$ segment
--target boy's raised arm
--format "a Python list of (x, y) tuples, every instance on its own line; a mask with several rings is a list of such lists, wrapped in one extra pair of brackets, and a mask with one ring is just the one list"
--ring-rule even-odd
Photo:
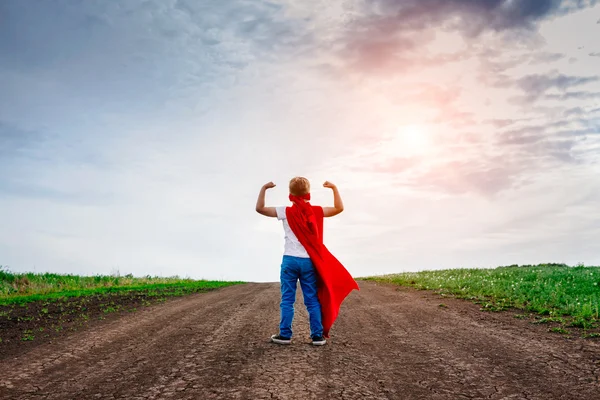
[(261, 214), (270, 217), (277, 217), (277, 215), (275, 207), (265, 207), (265, 198), (266, 190), (272, 188), (276, 186), (273, 182), (269, 182), (262, 187), (259, 193), (256, 205), (256, 211)]
[(334, 197), (334, 207), (323, 207), (324, 217), (331, 217), (341, 213), (344, 209), (343, 203), (340, 195), (336, 185), (328, 181), (323, 184), (324, 187), (332, 189)]

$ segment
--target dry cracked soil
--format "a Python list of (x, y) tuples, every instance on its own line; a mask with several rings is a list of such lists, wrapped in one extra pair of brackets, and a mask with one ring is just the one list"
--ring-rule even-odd
[(279, 346), (269, 342), (270, 335), (276, 333), (279, 316), (279, 284), (251, 283), (170, 300), (43, 344), (0, 361), (0, 399), (432, 399), (564, 399), (591, 400), (600, 399), (600, 344), (597, 340), (570, 338), (547, 332), (547, 328), (516, 319), (509, 313), (483, 313), (476, 304), (455, 299), (441, 299), (437, 294), (370, 282), (358, 282), (362, 290), (354, 292), (346, 299), (327, 346), (315, 347), (310, 345), (307, 317), (299, 291), (292, 346)]

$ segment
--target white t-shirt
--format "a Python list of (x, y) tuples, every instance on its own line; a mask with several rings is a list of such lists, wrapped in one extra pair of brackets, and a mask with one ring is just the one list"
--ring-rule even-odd
[(285, 235), (284, 255), (305, 258), (310, 258), (306, 250), (303, 246), (299, 241), (291, 229), (288, 223), (286, 215), (286, 206), (279, 206), (281, 207), (276, 207), (277, 219), (282, 221)]

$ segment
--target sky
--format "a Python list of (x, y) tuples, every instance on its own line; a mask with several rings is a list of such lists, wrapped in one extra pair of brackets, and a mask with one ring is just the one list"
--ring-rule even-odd
[(355, 277), (428, 269), (467, 268), (550, 262), (600, 264), (600, 3), (589, 0), (305, 0), (209, 0), (42, 1), (4, 0), (0, 2), (0, 264), (13, 271), (180, 276), (202, 279), (277, 281), (284, 243), (281, 222), (257, 214), (254, 209), (260, 187), (271, 180), (278, 185), (267, 193), (267, 206), (289, 205), (287, 184), (294, 175), (311, 179), (313, 204), (333, 205), (332, 193), (321, 185), (326, 179), (338, 185), (346, 211), (326, 221), (324, 239), (329, 249)]

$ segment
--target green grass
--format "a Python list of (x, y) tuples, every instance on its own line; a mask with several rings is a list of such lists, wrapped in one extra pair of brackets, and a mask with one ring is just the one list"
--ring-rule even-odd
[(46, 273), (39, 274), (35, 273), (13, 273), (0, 266), (0, 305), (17, 304), (22, 304), (35, 301), (50, 300), (68, 297), (77, 297), (89, 295), (144, 290), (153, 293), (169, 292), (173, 295), (178, 295), (223, 287), (244, 282), (213, 281), (185, 279), (177, 277), (135, 277), (131, 275), (121, 276), (108, 276), (104, 275), (86, 276)]
[(574, 317), (572, 326), (593, 327), (599, 321), (600, 307), (600, 267), (592, 267), (580, 265), (572, 267), (562, 264), (543, 264), (535, 266), (511, 266), (492, 269), (461, 269), (415, 272), (365, 278), (371, 280), (394, 283), (399, 285), (437, 291), (442, 294), (450, 294), (460, 298), (474, 300), (482, 304), (482, 310), (499, 311), (509, 308), (517, 308), (542, 315), (555, 317), (566, 316)]
[(565, 335), (567, 335), (571, 333), (567, 330), (561, 327), (554, 327), (547, 330), (550, 332), (559, 333)]

